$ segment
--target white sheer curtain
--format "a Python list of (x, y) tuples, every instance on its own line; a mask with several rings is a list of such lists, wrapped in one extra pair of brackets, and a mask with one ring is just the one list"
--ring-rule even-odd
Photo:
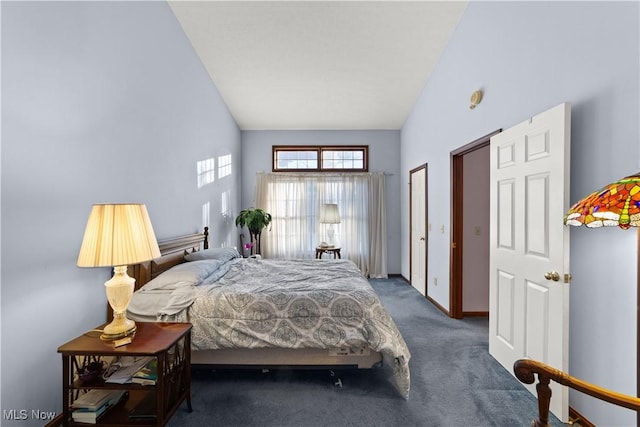
[(368, 223), (369, 227), (369, 262), (370, 268), (369, 273), (369, 277), (376, 278), (388, 278), (387, 261), (387, 243), (386, 212), (385, 181), (384, 174), (380, 173), (372, 175), (369, 184), (369, 219)]
[(258, 173), (256, 183), (255, 206), (264, 209), (272, 215), (273, 219), (270, 231), (265, 230), (261, 236), (261, 247), (263, 256), (270, 258), (314, 258), (316, 246), (326, 238), (326, 225), (318, 222), (320, 206), (325, 203), (338, 203), (341, 222), (334, 225), (342, 256), (355, 262), (364, 274), (370, 277), (387, 277), (387, 272), (385, 182), (383, 173), (308, 174), (282, 173)]

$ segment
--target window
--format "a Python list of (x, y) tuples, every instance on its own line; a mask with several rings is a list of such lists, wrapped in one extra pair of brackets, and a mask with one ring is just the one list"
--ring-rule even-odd
[(211, 158), (203, 160), (197, 162), (197, 187), (201, 188), (208, 184), (214, 182), (215, 177), (214, 158)]
[(344, 171), (363, 172), (368, 171), (368, 146), (272, 146), (273, 172), (284, 171), (289, 171), (340, 172)]
[(232, 158), (231, 153), (227, 155), (219, 156), (218, 159), (218, 179), (231, 175), (232, 171)]
[(385, 181), (383, 173), (270, 173), (258, 172), (256, 176), (256, 205), (273, 215), (269, 230), (261, 236), (262, 257), (293, 259), (314, 258), (316, 247), (323, 241), (327, 241), (327, 231), (329, 224), (320, 223), (320, 214), (321, 206), (326, 203), (334, 203), (338, 205), (340, 223), (332, 224), (337, 244), (341, 249), (342, 258), (350, 259), (360, 268), (363, 273), (371, 277), (387, 277), (385, 194)]

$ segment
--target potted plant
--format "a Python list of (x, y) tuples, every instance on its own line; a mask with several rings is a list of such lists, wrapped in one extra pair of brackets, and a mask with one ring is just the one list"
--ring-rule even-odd
[(246, 226), (249, 231), (251, 242), (250, 250), (251, 249), (255, 248), (255, 254), (261, 254), (260, 243), (260, 238), (262, 230), (270, 224), (272, 220), (272, 215), (262, 209), (256, 208), (249, 208), (241, 211), (235, 219), (235, 224), (241, 228)]

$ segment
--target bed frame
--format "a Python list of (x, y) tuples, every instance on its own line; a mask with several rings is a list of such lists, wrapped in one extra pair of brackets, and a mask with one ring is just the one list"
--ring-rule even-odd
[[(337, 368), (354, 368), (367, 369), (382, 366), (382, 354), (369, 349), (302, 349), (260, 348), (253, 349), (191, 350), (191, 365), (210, 368), (296, 368), (300, 369)], [(208, 248), (209, 227), (205, 227), (202, 234), (196, 233), (165, 240), (158, 241), (161, 257), (147, 262), (135, 265), (129, 267), (129, 275), (136, 279), (135, 286), (136, 290), (163, 272), (174, 266), (185, 262), (184, 255)]]

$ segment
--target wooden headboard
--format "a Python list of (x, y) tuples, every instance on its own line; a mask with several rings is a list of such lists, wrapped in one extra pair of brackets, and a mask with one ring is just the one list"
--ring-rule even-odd
[(202, 249), (208, 249), (208, 240), (209, 232), (207, 226), (202, 234), (196, 233), (159, 241), (157, 242), (161, 253), (161, 257), (155, 259), (144, 263), (129, 266), (128, 270), (128, 274), (136, 280), (135, 285), (135, 291), (163, 272), (174, 266), (185, 262), (184, 257), (187, 254), (198, 251)]

